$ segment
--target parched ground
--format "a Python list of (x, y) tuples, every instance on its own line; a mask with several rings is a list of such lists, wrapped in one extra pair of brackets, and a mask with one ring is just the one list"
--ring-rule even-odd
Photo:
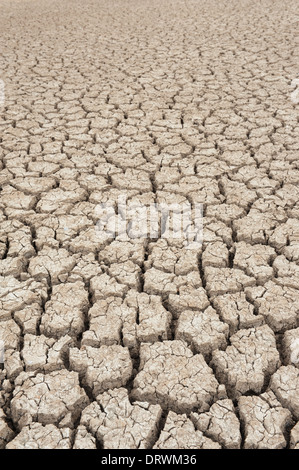
[[(0, 0), (0, 77), (6, 89), (0, 112), (0, 338), (5, 344), (5, 360), (0, 370), (0, 448), (129, 448), (182, 449), (193, 448), (299, 448), (299, 152), (298, 1), (286, 0), (206, 0)], [(126, 193), (129, 202), (203, 204), (203, 247), (188, 250), (179, 239), (129, 239), (100, 237), (96, 230), (99, 205)]]

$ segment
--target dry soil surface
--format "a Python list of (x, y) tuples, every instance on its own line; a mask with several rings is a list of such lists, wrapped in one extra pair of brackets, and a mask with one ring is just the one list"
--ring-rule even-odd
[[(298, 1), (273, 0), (184, 0), (0, 0), (0, 77), (2, 85), (0, 120), (0, 334), (5, 347), (5, 359), (0, 372), (0, 448), (132, 448), (235, 448), (299, 448), (299, 215), (298, 32)], [(95, 229), (100, 205), (125, 193), (132, 203), (203, 204), (203, 247), (187, 249), (180, 238), (102, 238)]]

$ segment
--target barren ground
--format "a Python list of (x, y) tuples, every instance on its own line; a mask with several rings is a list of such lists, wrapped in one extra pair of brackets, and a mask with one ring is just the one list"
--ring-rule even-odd
[[(0, 0), (0, 77), (6, 88), (0, 111), (0, 337), (5, 347), (5, 359), (0, 370), (0, 448), (157, 448), (299, 448), (299, 192), (298, 55), (298, 2), (290, 0), (174, 1), (149, 0)], [(98, 206), (125, 193), (130, 202), (203, 204), (203, 247), (188, 250), (180, 239), (162, 238), (109, 239), (97, 235)]]

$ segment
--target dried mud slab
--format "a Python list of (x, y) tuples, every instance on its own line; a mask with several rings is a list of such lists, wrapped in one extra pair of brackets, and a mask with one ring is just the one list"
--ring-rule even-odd
[(0, 449), (299, 449), (299, 216), (298, 111), (299, 99), (297, 29), (297, 0), (275, 0), (227, 2), (220, 0), (172, 0), (171, 5), (157, 0), (128, 1), (80, 0), (0, 0), (1, 61), (0, 74)]
[(40, 423), (33, 423), (24, 427), (14, 440), (12, 440), (5, 448), (14, 450), (19, 449), (71, 449), (71, 433), (70, 429), (66, 428), (59, 429), (51, 423), (44, 426)]
[(84, 390), (80, 386), (77, 372), (63, 370), (52, 372), (46, 375), (39, 373), (36, 375), (33, 373), (21, 373), (15, 383), (15, 388), (11, 402), (11, 411), (13, 421), (20, 429), (33, 421), (37, 421), (43, 424), (58, 424), (65, 419), (71, 422), (77, 418), (81, 410), (85, 408), (89, 402), (89, 400)]
[(60, 284), (53, 287), (51, 298), (45, 305), (45, 312), (42, 317), (40, 327), (40, 331), (48, 336), (59, 338), (67, 334), (75, 337), (84, 330), (84, 311), (89, 306), (88, 297), (88, 292), (86, 291), (82, 282), (78, 281), (79, 282)]
[(218, 391), (218, 383), (213, 374), (212, 370), (209, 368), (202, 355), (194, 355), (187, 347), (184, 342), (177, 340), (172, 341), (167, 341), (150, 344), (142, 343), (140, 350), (140, 361), (139, 372), (134, 380), (132, 396), (139, 401), (147, 401), (151, 403), (158, 403), (164, 408), (172, 407), (178, 413), (184, 413), (189, 412), (195, 408), (202, 410), (206, 410), (212, 402)]
[(85, 346), (80, 350), (76, 348), (71, 348), (69, 354), (70, 367), (77, 372), (84, 382), (90, 389), (95, 397), (100, 393), (106, 390), (120, 387), (126, 384), (130, 378), (132, 373), (132, 364), (128, 349), (118, 345), (114, 345), (108, 346), (104, 345), (99, 348), (94, 348), (90, 346)]
[(282, 407), (280, 403), (272, 392), (268, 392), (257, 396), (239, 397), (238, 404), (240, 414), (241, 422), (244, 422), (245, 430), (245, 437), (244, 448), (249, 449), (280, 449), (286, 447), (286, 438), (285, 440), (286, 429), (292, 422), (292, 415), (289, 409)]
[(214, 441), (219, 443), (223, 448), (232, 449), (240, 449), (242, 438), (240, 428), (240, 423), (238, 418), (232, 401), (228, 399), (222, 399), (213, 404), (208, 412), (199, 414), (197, 413), (191, 413), (191, 418), (197, 429), (203, 432), (205, 436), (209, 437)]
[(150, 448), (155, 441), (158, 431), (158, 426), (162, 411), (160, 406), (137, 401), (131, 404), (128, 398), (128, 393), (126, 389), (122, 388), (116, 388), (113, 390), (109, 390), (102, 395), (98, 395), (95, 401), (85, 408), (82, 414), (80, 423), (94, 435), (104, 448), (111, 449), (120, 449), (124, 448), (133, 449), (141, 449)]
[(299, 290), (292, 287), (278, 285), (276, 282), (269, 281), (263, 286), (251, 289), (246, 289), (246, 293), (248, 298), (258, 310), (259, 314), (263, 316), (267, 324), (271, 327), (274, 332), (280, 333), (286, 330), (294, 328), (298, 325), (298, 312)]
[(275, 394), (281, 404), (290, 410), (297, 420), (299, 416), (299, 402), (298, 389), (299, 373), (298, 369), (291, 365), (288, 366), (283, 366), (277, 370), (277, 372), (271, 377), (270, 388)]
[(228, 325), (220, 321), (216, 312), (212, 307), (208, 307), (204, 312), (188, 311), (183, 311), (180, 316), (178, 321), (176, 333), (176, 338), (183, 340), (190, 344), (195, 351), (204, 355), (205, 356), (209, 355), (213, 350), (224, 349), (227, 344), (226, 340), (228, 335), (229, 329)]
[(280, 357), (276, 345), (274, 333), (266, 324), (259, 327), (240, 330), (230, 338), (231, 345), (224, 351), (214, 351), (212, 361), (218, 380), (226, 385), (228, 391), (234, 399), (247, 392), (251, 392), (260, 393), (266, 381), (278, 368), (280, 364)]
[(195, 429), (194, 425), (190, 419), (184, 414), (179, 415), (171, 411), (170, 411), (160, 436), (153, 449), (221, 449), (220, 445), (203, 435), (201, 431)]

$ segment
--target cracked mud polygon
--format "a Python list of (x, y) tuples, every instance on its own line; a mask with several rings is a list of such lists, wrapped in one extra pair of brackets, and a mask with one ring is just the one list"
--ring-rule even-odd
[[(276, 0), (248, 1), (158, 0), (0, 0), (0, 449), (299, 449), (299, 91), (298, 2)], [(184, 238), (165, 236), (165, 219), (153, 236), (126, 236), (100, 231), (104, 205), (112, 201), (113, 208), (124, 195), (128, 203), (147, 207), (161, 204), (202, 208), (202, 243), (189, 246)], [(114, 215), (124, 217), (123, 207)], [(129, 211), (129, 233), (133, 216)], [(113, 219), (105, 218), (107, 228)]]

